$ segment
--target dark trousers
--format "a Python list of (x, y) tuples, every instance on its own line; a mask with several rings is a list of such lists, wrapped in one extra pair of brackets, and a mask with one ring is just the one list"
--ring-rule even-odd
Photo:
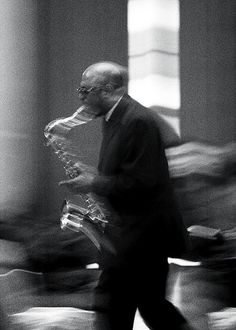
[(150, 264), (148, 260), (142, 261), (129, 258), (126, 264), (122, 263), (117, 266), (105, 267), (100, 278), (99, 284), (96, 291), (97, 305), (101, 305), (101, 299), (103, 302), (103, 307), (106, 313), (108, 322), (107, 330), (132, 330), (135, 315), (137, 307), (146, 325), (151, 329), (156, 330), (174, 329), (177, 330), (186, 322), (184, 318), (175, 307), (166, 298), (166, 285), (169, 266), (167, 262), (167, 258), (163, 256), (151, 262)]

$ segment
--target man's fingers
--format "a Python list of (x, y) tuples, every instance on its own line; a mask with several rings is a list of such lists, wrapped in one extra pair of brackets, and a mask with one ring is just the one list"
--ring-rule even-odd
[(66, 185), (68, 183), (65, 181), (61, 181), (57, 184), (60, 186)]
[(58, 183), (59, 186), (68, 185), (72, 185), (74, 183), (74, 179), (70, 179), (72, 180), (63, 180)]

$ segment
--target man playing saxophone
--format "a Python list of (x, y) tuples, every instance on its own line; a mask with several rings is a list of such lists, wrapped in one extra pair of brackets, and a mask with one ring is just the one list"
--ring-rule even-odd
[(91, 65), (84, 71), (78, 93), (81, 102), (91, 116), (98, 117), (103, 116), (103, 138), (99, 158), (99, 163), (97, 172), (81, 163), (77, 163), (78, 171), (78, 177), (59, 182), (60, 186), (64, 186), (75, 194), (82, 194), (93, 193), (99, 196), (105, 197), (117, 216), (113, 217), (111, 212), (108, 221), (109, 225), (105, 229), (105, 235), (113, 243), (115, 254), (103, 247), (100, 264), (102, 272), (96, 292), (99, 298), (101, 293), (108, 297), (105, 308), (108, 316), (109, 330), (132, 330), (135, 313), (138, 308), (145, 322), (150, 329), (191, 329), (184, 318), (170, 302), (165, 299), (166, 282), (168, 274), (168, 257), (180, 257), (186, 248), (186, 232), (174, 199), (169, 177), (168, 167), (158, 121), (154, 112), (138, 103), (127, 94), (127, 69), (113, 62), (100, 62)]

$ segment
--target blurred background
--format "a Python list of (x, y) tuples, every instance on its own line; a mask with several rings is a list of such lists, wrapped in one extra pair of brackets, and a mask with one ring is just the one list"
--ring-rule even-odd
[[(183, 139), (200, 139), (212, 143), (226, 143), (235, 140), (235, 86), (236, 82), (235, 57), (235, 1), (225, 0), (194, 1), (162, 0), (99, 1), (27, 0), (1, 0), (1, 51), (0, 55), (1, 65), (1, 146), (1, 211), (11, 209), (17, 213), (35, 209), (38, 214), (50, 214), (57, 211), (61, 201), (61, 192), (57, 186), (58, 179), (64, 175), (63, 170), (49, 150), (44, 147), (43, 129), (48, 122), (58, 117), (67, 116), (78, 108), (79, 101), (75, 92), (84, 68), (96, 61), (111, 60), (129, 66), (130, 80), (130, 94), (148, 106), (153, 107), (170, 121)], [(90, 125), (89, 129), (84, 128), (78, 141), (81, 152), (88, 162), (96, 164), (98, 148), (100, 141), (100, 127), (98, 122)]]
[[(0, 147), (0, 169), (1, 173), (0, 188), (0, 266), (2, 278), (14, 269), (23, 269), (28, 271), (25, 282), (28, 290), (44, 287), (42, 296), (52, 296), (51, 290), (70, 294), (83, 285), (87, 293), (93, 287), (99, 274), (96, 264), (98, 251), (85, 236), (69, 231), (61, 231), (59, 222), (61, 206), (66, 193), (58, 186), (58, 182), (65, 177), (65, 172), (57, 157), (45, 144), (43, 130), (47, 123), (59, 117), (66, 117), (73, 113), (80, 105), (76, 92), (82, 73), (87, 66), (98, 61), (113, 61), (128, 66), (130, 78), (129, 83), (129, 93), (140, 102), (155, 110), (179, 139), (180, 146), (170, 148), (167, 153), (174, 183), (187, 226), (199, 224), (215, 229), (232, 230), (235, 226), (235, 193), (236, 87), (236, 2), (232, 0), (77, 0), (0, 0), (0, 92), (1, 96)], [(86, 163), (96, 166), (101, 138), (100, 119), (73, 130), (79, 154)], [(16, 278), (1, 283), (4, 288), (9, 285), (9, 305), (2, 301), (4, 316), (23, 310), (18, 306), (72, 306), (92, 309), (88, 297), (79, 304), (77, 296), (74, 303), (70, 298), (64, 298), (31, 303), (19, 303), (13, 306), (12, 285)], [(198, 248), (190, 259), (197, 262), (217, 256), (219, 260), (234, 259), (234, 248), (217, 250), (203, 250)], [(213, 312), (224, 306), (216, 306), (194, 313), (198, 323), (200, 314), (205, 316), (208, 311)], [(37, 273), (37, 286), (30, 276), (30, 272)], [(87, 274), (82, 278), (76, 272), (86, 269)], [(70, 273), (66, 283), (64, 272)], [(191, 317), (193, 312), (182, 308)], [(200, 328), (205, 329), (206, 321)]]

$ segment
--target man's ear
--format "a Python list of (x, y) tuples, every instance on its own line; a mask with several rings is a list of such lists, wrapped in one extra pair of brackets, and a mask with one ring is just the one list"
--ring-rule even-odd
[(110, 92), (115, 90), (116, 89), (114, 85), (110, 83), (107, 83), (109, 84), (105, 84), (107, 85), (105, 86), (108, 91), (110, 91)]
[(111, 94), (111, 92), (112, 94), (114, 90), (114, 86), (111, 84), (106, 84), (104, 90), (103, 88), (101, 92), (104, 97), (105, 97)]

